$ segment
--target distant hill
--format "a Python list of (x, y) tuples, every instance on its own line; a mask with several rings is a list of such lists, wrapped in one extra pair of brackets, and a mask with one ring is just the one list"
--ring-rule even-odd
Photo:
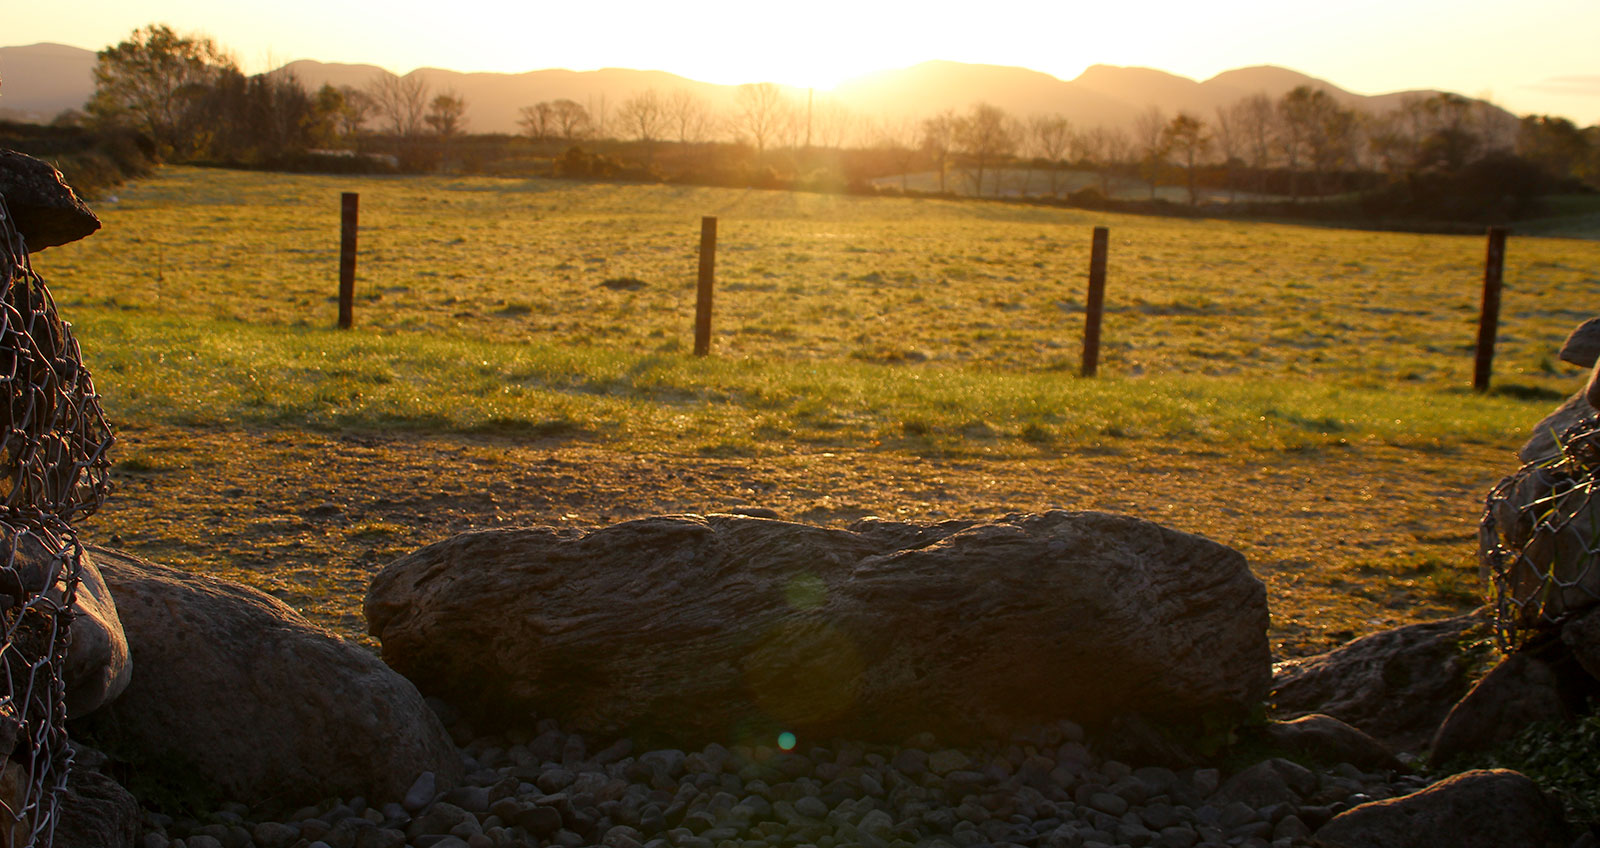
[[(1172, 115), (1181, 109), (1208, 119), (1219, 107), (1260, 91), (1273, 99), (1301, 84), (1323, 89), (1347, 106), (1379, 113), (1394, 108), (1405, 95), (1436, 93), (1428, 91), (1363, 96), (1287, 68), (1263, 66), (1229, 70), (1203, 82), (1149, 68), (1093, 65), (1070, 82), (1026, 68), (931, 61), (906, 68), (881, 72), (846, 81), (831, 92), (816, 92), (867, 118), (922, 118), (947, 109), (963, 111), (977, 101), (988, 101), (1015, 115), (1059, 112), (1078, 127), (1124, 126), (1153, 105)], [(683, 88), (703, 98), (715, 112), (725, 113), (733, 108), (736, 87), (696, 81), (665, 72), (609, 68), (595, 71), (541, 70), (517, 74), (471, 73), (425, 68), (407, 74), (421, 77), (435, 91), (454, 89), (468, 101), (468, 129), (477, 132), (517, 132), (518, 109), (544, 100), (571, 99), (595, 111), (611, 111), (634, 94), (652, 88), (665, 93)], [(94, 52), (55, 43), (0, 48), (0, 115), (45, 122), (67, 108), (81, 108), (93, 90)], [(387, 71), (376, 66), (297, 61), (282, 67), (314, 90), (325, 83), (362, 87)], [(805, 90), (789, 90), (797, 99), (804, 99)]]
[[(467, 129), (476, 132), (518, 132), (517, 120), (520, 108), (543, 101), (569, 99), (584, 105), (592, 112), (612, 111), (632, 94), (653, 88), (663, 93), (685, 88), (706, 100), (713, 109), (721, 110), (732, 104), (734, 87), (695, 81), (665, 72), (615, 69), (581, 72), (559, 69), (532, 71), (519, 74), (487, 73), (466, 73), (424, 67), (405, 75), (421, 77), (432, 91), (456, 90), (467, 101)], [(389, 72), (375, 66), (330, 64), (302, 59), (282, 67), (313, 91), (324, 84), (365, 86), (375, 77)]]
[(17, 120), (47, 122), (64, 110), (81, 108), (93, 91), (92, 71), (96, 60), (95, 52), (59, 44), (41, 43), (28, 46), (0, 47), (0, 118), (10, 117)]

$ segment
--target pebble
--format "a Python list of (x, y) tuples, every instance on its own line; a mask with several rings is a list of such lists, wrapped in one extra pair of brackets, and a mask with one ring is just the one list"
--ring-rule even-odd
[(1140, 767), (1098, 757), (1079, 726), (1062, 723), (1006, 745), (974, 749), (941, 748), (932, 736), (920, 733), (898, 748), (841, 741), (784, 752), (771, 745), (708, 746), (699, 751), (637, 750), (628, 742), (594, 744), (545, 720), (534, 732), (477, 738), (460, 720), (449, 729), (465, 741), (462, 758), (469, 776), (460, 786), (442, 787), (433, 773), (420, 774), (402, 799), (334, 799), (289, 813), (280, 821), (264, 820), (242, 805), (230, 805), (194, 822), (146, 813), (138, 848), (518, 848), (534, 844), (554, 848), (786, 848), (807, 844), (819, 848), (1063, 848), (1100, 845), (1175, 848), (1234, 845), (1273, 848), (1302, 844), (1333, 814), (1369, 799), (1391, 797), (1424, 788), (1427, 780), (1414, 776), (1392, 778), (1343, 765), (1319, 773), (1291, 774), (1303, 793), (1303, 803), (1273, 801), (1259, 808), (1224, 791), (1219, 770)]
[(424, 808), (435, 798), (437, 786), (436, 775), (431, 771), (424, 771), (414, 782), (406, 794), (402, 802), (403, 808), (409, 812), (414, 813)]

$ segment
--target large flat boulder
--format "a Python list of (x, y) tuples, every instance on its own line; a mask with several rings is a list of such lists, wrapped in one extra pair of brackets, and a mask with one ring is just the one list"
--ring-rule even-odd
[(419, 686), (483, 720), (513, 723), (554, 716), (569, 730), (694, 746), (709, 741), (772, 739), (780, 731), (893, 741), (925, 730), (949, 741), (988, 739), (1062, 717), (1093, 724), (1123, 713), (1144, 716), (1192, 741), (1201, 726), (1224, 726), (1260, 703), (1270, 679), (1265, 591), (1240, 554), (1218, 543), (1132, 518), (1089, 512), (1057, 511), (981, 523), (953, 522), (928, 527), (871, 521), (843, 531), (744, 516), (654, 517), (583, 532), (539, 528), (472, 532), (434, 544), (389, 564), (374, 580), (364, 604), (370, 632), (381, 640), (385, 659)]
[(117, 601), (136, 671), (123, 695), (86, 718), (83, 726), (108, 754), (135, 767), (160, 765), (160, 770), (209, 787), (224, 799), (253, 805), (271, 799), (288, 806), (315, 803), (329, 796), (362, 796), (377, 801), (401, 799), (420, 773), (432, 770), (446, 787), (460, 778), (461, 761), (446, 732), (414, 687), (366, 650), (314, 627), (282, 602), (254, 589), (153, 564), (107, 548), (88, 548)]

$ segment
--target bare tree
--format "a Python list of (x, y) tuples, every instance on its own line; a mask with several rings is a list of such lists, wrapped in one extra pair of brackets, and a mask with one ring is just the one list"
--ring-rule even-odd
[(1353, 113), (1343, 108), (1324, 90), (1302, 85), (1285, 94), (1278, 104), (1280, 118), (1278, 141), (1290, 171), (1291, 195), (1298, 200), (1299, 192), (1297, 174), (1302, 159), (1309, 159), (1314, 172), (1317, 192), (1325, 190), (1325, 175), (1343, 164), (1348, 158), (1354, 142), (1355, 118)]
[(755, 146), (758, 157), (764, 155), (767, 145), (792, 128), (793, 109), (777, 85), (769, 83), (739, 85), (735, 95), (736, 111), (733, 121), (736, 132), (749, 137)]
[(1076, 140), (1078, 159), (1097, 173), (1101, 194), (1111, 198), (1113, 176), (1118, 165), (1122, 162), (1131, 143), (1125, 131), (1118, 129), (1113, 130), (1103, 126), (1096, 127), (1079, 135)]
[(1378, 115), (1370, 116), (1362, 123), (1367, 149), (1374, 163), (1386, 173), (1392, 181), (1397, 179), (1415, 158), (1405, 132), (1399, 108)]
[(678, 88), (666, 97), (664, 106), (669, 126), (681, 144), (695, 144), (705, 141), (711, 130), (712, 120), (710, 110), (703, 99), (684, 88)]
[(1029, 120), (1028, 130), (1033, 151), (1046, 162), (1049, 168), (1049, 191), (1052, 198), (1058, 195), (1059, 169), (1072, 141), (1072, 135), (1069, 121), (1058, 113), (1050, 115), (1035, 115)]
[(342, 104), (337, 116), (339, 131), (343, 137), (351, 139), (357, 138), (367, 122), (377, 113), (377, 105), (365, 91), (349, 86), (340, 86), (338, 90), (342, 96)]
[(855, 113), (843, 104), (833, 98), (825, 98), (814, 104), (811, 121), (812, 129), (811, 136), (815, 146), (825, 149), (838, 149), (844, 146), (854, 132), (858, 119)]
[(1211, 137), (1218, 151), (1222, 156), (1230, 204), (1236, 201), (1235, 169), (1244, 145), (1244, 141), (1237, 110), (1231, 107), (1218, 106), (1215, 112)]
[(665, 103), (653, 88), (635, 94), (623, 102), (618, 108), (617, 119), (622, 131), (648, 146), (660, 138), (667, 129), (668, 119)]
[(1162, 147), (1176, 154), (1184, 162), (1190, 206), (1198, 206), (1196, 173), (1199, 162), (1209, 149), (1211, 140), (1202, 121), (1198, 118), (1185, 112), (1179, 112), (1163, 130)]
[(958, 119), (953, 110), (947, 109), (930, 118), (924, 119), (921, 125), (921, 147), (933, 160), (939, 181), (939, 191), (942, 195), (947, 192), (946, 176), (951, 153), (955, 145), (955, 136)]
[[(980, 102), (973, 105), (966, 114), (957, 120), (955, 135), (958, 148), (966, 155), (971, 166), (969, 177), (975, 196), (983, 196), (984, 173), (1015, 150), (1016, 140), (1010, 133), (1006, 114), (1002, 109), (986, 102)], [(995, 188), (998, 194), (998, 180)]]
[(903, 117), (894, 119), (886, 118), (877, 121), (873, 129), (872, 144), (874, 148), (884, 152), (891, 160), (900, 176), (901, 190), (905, 192), (908, 188), (908, 176), (917, 155), (918, 125), (913, 119)]
[(1145, 175), (1149, 182), (1150, 199), (1155, 200), (1160, 173), (1167, 155), (1166, 140), (1167, 120), (1164, 113), (1159, 107), (1152, 105), (1136, 117), (1133, 127), (1134, 135), (1143, 160)]
[(387, 122), (390, 133), (397, 136), (408, 138), (420, 135), (428, 104), (428, 86), (422, 78), (415, 74), (401, 77), (385, 73), (372, 81), (365, 90), (373, 102), (377, 115)]
[(465, 113), (467, 104), (463, 97), (452, 89), (439, 94), (431, 99), (424, 121), (437, 135), (448, 140), (462, 131), (466, 125)]
[(584, 112), (587, 124), (583, 134), (599, 138), (608, 138), (610, 130), (610, 117), (606, 95), (602, 93), (597, 97), (588, 97), (588, 104)]
[(582, 105), (569, 99), (558, 99), (550, 103), (554, 127), (562, 139), (569, 143), (587, 136), (592, 131), (593, 125), (589, 111)]
[(544, 140), (550, 137), (555, 121), (554, 109), (549, 101), (544, 101), (533, 105), (522, 107), (519, 111), (518, 125), (522, 127), (524, 134), (535, 140)]
[(1251, 168), (1257, 177), (1256, 186), (1258, 192), (1263, 191), (1265, 170), (1271, 160), (1276, 122), (1276, 110), (1272, 100), (1265, 93), (1257, 93), (1239, 101), (1229, 108), (1235, 117), (1241, 138), (1241, 142)]

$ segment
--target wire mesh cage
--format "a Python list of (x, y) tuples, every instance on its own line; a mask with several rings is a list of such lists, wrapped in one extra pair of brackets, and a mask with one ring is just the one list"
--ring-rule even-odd
[(84, 553), (70, 522), (94, 512), (109, 493), (108, 449), (113, 439), (69, 324), (62, 322), (42, 278), (31, 268), (26, 247), (5, 204), (0, 197), (0, 623), (4, 639), (0, 653), (0, 815), (0, 847), (50, 845), (73, 756), (66, 734), (65, 668), (72, 611)]
[(1557, 436), (1558, 454), (1528, 464), (1489, 490), (1479, 533), (1480, 563), (1495, 589), (1495, 622), (1498, 642), (1503, 650), (1515, 649), (1531, 632), (1559, 624), (1572, 615), (1600, 603), (1600, 414), (1592, 414), (1577, 421)]

